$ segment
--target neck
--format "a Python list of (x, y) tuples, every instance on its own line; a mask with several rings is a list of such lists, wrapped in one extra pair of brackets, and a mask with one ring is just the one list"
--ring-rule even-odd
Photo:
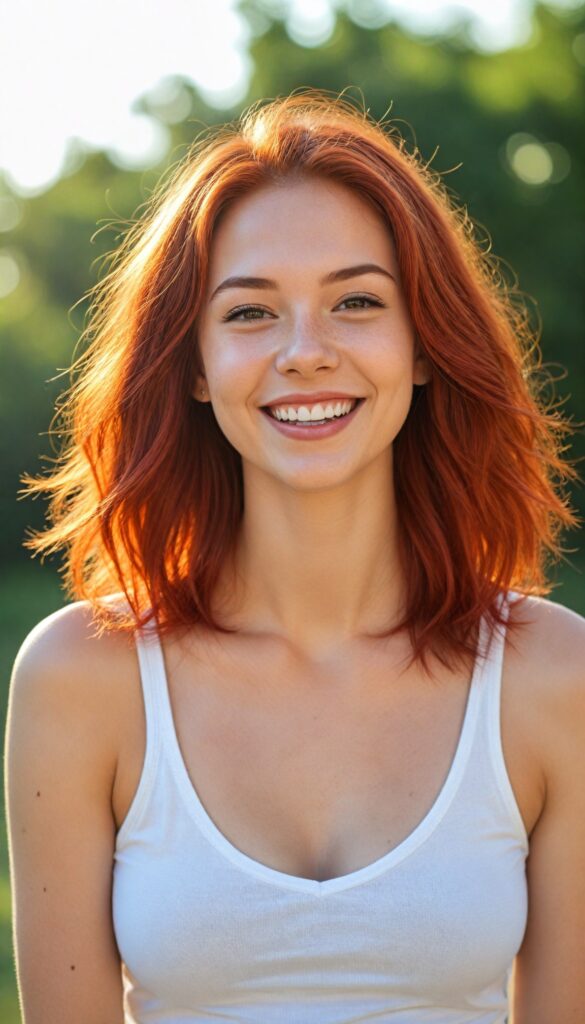
[(282, 635), (306, 652), (320, 652), (392, 625), (401, 613), (404, 594), (403, 577), (398, 555), (397, 526), (391, 459), (386, 451), (357, 477), (340, 487), (317, 491), (294, 489), (246, 464), (244, 475), (244, 515), (235, 562), (235, 579), (227, 589), (237, 606), (236, 623), (251, 625), (253, 629)]

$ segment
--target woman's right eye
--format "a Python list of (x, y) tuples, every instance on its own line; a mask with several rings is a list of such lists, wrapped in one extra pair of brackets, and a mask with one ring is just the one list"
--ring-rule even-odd
[[(224, 322), (227, 322), (239, 319), (243, 321), (249, 321), (263, 319), (263, 314), (269, 314), (269, 311), (262, 307), (251, 305), (245, 305), (233, 309), (222, 318)], [(256, 315), (247, 316), (244, 314), (254, 314)]]

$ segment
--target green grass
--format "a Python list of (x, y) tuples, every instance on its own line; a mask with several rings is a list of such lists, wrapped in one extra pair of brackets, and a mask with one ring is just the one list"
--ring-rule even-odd
[[(26, 635), (37, 622), (65, 603), (57, 575), (50, 569), (31, 562), (6, 573), (0, 581), (0, 621), (2, 625), (0, 636), (0, 719), (4, 736), (10, 673), (16, 653)], [(12, 955), (11, 907), (6, 830), (4, 826), (0, 831), (0, 1020), (5, 1024), (21, 1024)], [(562, 566), (556, 573), (557, 586), (551, 595), (551, 599), (577, 611), (585, 617), (585, 556), (574, 561), (574, 567)], [(4, 823), (4, 790), (3, 785), (0, 803)]]

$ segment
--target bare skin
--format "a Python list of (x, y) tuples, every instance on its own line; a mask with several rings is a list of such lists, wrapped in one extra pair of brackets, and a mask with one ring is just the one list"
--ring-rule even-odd
[[(210, 817), (235, 847), (264, 864), (288, 874), (322, 880), (347, 874), (381, 857), (405, 838), (427, 813), (445, 780), (459, 736), (472, 668), (469, 662), (450, 672), (433, 660), (433, 682), (417, 665), (405, 670), (406, 639), (372, 640), (365, 635), (397, 620), (404, 590), (397, 545), (391, 446), (407, 415), (414, 384), (424, 385), (431, 370), (418, 349), (403, 301), (392, 240), (371, 209), (343, 187), (306, 182), (261, 191), (236, 203), (223, 220), (213, 246), (207, 300), (199, 334), (203, 364), (193, 382), (194, 398), (211, 402), (221, 428), (243, 457), (246, 514), (234, 566), (227, 567), (216, 596), (218, 613), (240, 632), (228, 638), (199, 629), (165, 641), (165, 657), (176, 730), (189, 775)], [(17, 867), (16, 901), (23, 983), (31, 1009), (24, 1024), (103, 1024), (94, 999), (120, 1005), (119, 972), (107, 895), (116, 834), (130, 807), (140, 777), (145, 747), (144, 713), (135, 651), (122, 636), (92, 637), (89, 610), (79, 603), (52, 616), (33, 631), (19, 656), (11, 693), (7, 751), (11, 841)], [(585, 994), (579, 951), (584, 924), (585, 814), (583, 791), (585, 716), (585, 619), (546, 600), (527, 601), (515, 647), (506, 644), (502, 689), (502, 741), (508, 773), (530, 841), (528, 930), (517, 963), (512, 1024), (580, 1024)], [(258, 407), (287, 393), (338, 390), (367, 399), (349, 427), (323, 441), (294, 441), (277, 432)], [(270, 278), (275, 287), (226, 289), (211, 298), (219, 285), (234, 274)], [(323, 285), (332, 270), (373, 262), (391, 275), (368, 273)], [(262, 313), (225, 319), (243, 303)], [(45, 937), (57, 930), (63, 939), (48, 955)], [(350, 297), (370, 295), (372, 306)]]
[[(218, 641), (203, 634), (164, 645), (176, 732), (188, 773), (209, 815), (234, 846), (262, 863), (288, 874), (319, 880), (341, 876), (369, 864), (399, 844), (424, 817), (437, 796), (452, 762), (464, 714), (471, 669), (450, 672), (435, 662), (436, 684), (415, 667), (405, 672), (397, 663), (398, 644), (376, 641), (348, 643), (326, 662), (314, 663), (281, 639), (247, 634)], [(533, 681), (528, 671), (521, 678), (523, 659), (508, 646), (503, 684), (503, 729), (506, 761), (527, 832), (531, 833), (544, 805), (544, 781), (532, 738), (525, 704)], [(134, 668), (120, 715), (127, 724), (111, 802), (118, 829), (126, 816), (140, 775), (146, 742), (140, 685)]]
[[(415, 385), (425, 385), (431, 371), (417, 344), (402, 292), (394, 247), (388, 231), (368, 205), (340, 185), (311, 181), (264, 189), (236, 204), (223, 219), (214, 240), (206, 302), (197, 334), (205, 373), (196, 375), (194, 398), (211, 402), (220, 428), (242, 455), (246, 510), (236, 568), (240, 591), (234, 596), (231, 577), (223, 589), (233, 598), (227, 613), (253, 622), (253, 628), (292, 638), (300, 649), (319, 658), (345, 641), (396, 620), (404, 589), (398, 557), (391, 446), (407, 416)], [(300, 441), (281, 436), (259, 407), (292, 392), (310, 396), (324, 389), (366, 399), (351, 424), (335, 436), (319, 441)], [(215, 293), (219, 285), (236, 274), (274, 280), (274, 287), (235, 287)], [(321, 283), (334, 270), (373, 264), (386, 273), (359, 273), (345, 280)]]

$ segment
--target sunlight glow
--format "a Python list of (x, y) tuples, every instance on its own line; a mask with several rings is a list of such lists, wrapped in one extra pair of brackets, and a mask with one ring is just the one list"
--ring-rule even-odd
[(5, 298), (15, 290), (20, 282), (20, 272), (18, 264), (11, 253), (7, 250), (0, 250), (0, 299)]
[(20, 222), (22, 218), (22, 206), (13, 197), (7, 196), (0, 196), (0, 232), (5, 232), (12, 231)]
[[(165, 153), (169, 138), (165, 128), (187, 116), (188, 95), (173, 75), (195, 84), (206, 102), (220, 109), (229, 109), (244, 101), (252, 70), (247, 51), (251, 30), (237, 10), (238, 0), (124, 0), (103, 0), (98, 4), (85, 0), (53, 0), (48, 5), (29, 0), (0, 0), (0, 95), (5, 98), (0, 113), (0, 168), (5, 171), (7, 183), (16, 194), (29, 195), (44, 191), (63, 174), (72, 173), (88, 148), (106, 149), (122, 167), (140, 168), (155, 165)], [(333, 28), (335, 8), (344, 8), (372, 27), (391, 16), (411, 30), (431, 34), (444, 30), (465, 15), (470, 19), (470, 31), (476, 45), (490, 52), (525, 40), (529, 24), (530, 0), (369, 0), (264, 0), (265, 6), (286, 11), (289, 36), (303, 45), (316, 46), (327, 40)], [(162, 110), (157, 119), (135, 109), (136, 99), (158, 91)], [(548, 0), (557, 6), (574, 7), (577, 0)]]
[(550, 142), (544, 143), (529, 133), (516, 133), (508, 138), (506, 145), (506, 157), (510, 168), (517, 178), (526, 185), (535, 186), (541, 186), (547, 184), (556, 184), (564, 180), (570, 172), (571, 162), (569, 154), (565, 148), (558, 143)]
[(136, 120), (131, 112), (134, 101), (170, 75), (180, 75), (194, 82), (217, 107), (244, 98), (250, 71), (245, 53), (249, 30), (234, 10), (236, 0), (169, 0), (163, 5), (157, 0), (102, 0), (98, 5), (87, 0), (56, 0), (46, 5), (29, 0), (0, 0), (0, 94), (5, 98), (0, 115), (0, 166), (7, 171), (8, 184), (25, 195), (44, 190), (62, 173), (68, 137), (76, 136), (91, 148), (112, 149), (125, 166), (147, 166), (158, 157), (162, 143), (160, 126)]

